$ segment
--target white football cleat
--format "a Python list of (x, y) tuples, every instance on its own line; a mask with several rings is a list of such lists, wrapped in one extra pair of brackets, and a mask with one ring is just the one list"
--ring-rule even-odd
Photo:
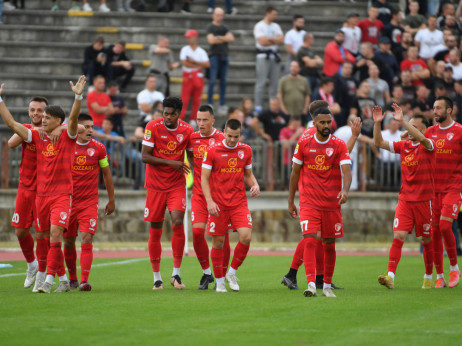
[(24, 288), (29, 288), (33, 285), (35, 281), (35, 277), (38, 271), (38, 265), (35, 266), (35, 267), (30, 270), (28, 269), (26, 272), (26, 278), (24, 284)]
[(239, 279), (233, 274), (227, 273), (225, 277), (225, 280), (228, 282), (231, 289), (232, 290), (237, 292), (240, 290), (239, 286), (237, 282)]
[(217, 284), (216, 291), (217, 292), (221, 293), (225, 293), (228, 292), (224, 283), (219, 283), (221, 284)]

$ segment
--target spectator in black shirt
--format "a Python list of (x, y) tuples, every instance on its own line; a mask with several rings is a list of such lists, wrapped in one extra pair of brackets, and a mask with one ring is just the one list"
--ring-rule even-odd
[(107, 92), (112, 102), (114, 108), (114, 112), (111, 117), (114, 125), (113, 129), (119, 136), (126, 137), (123, 125), (123, 118), (128, 112), (128, 108), (125, 104), (123, 97), (118, 93), (118, 84), (114, 81), (108, 82)]
[(107, 76), (107, 61), (106, 54), (103, 49), (104, 47), (104, 39), (101, 35), (95, 38), (92, 44), (86, 47), (84, 51), (84, 61), (82, 67), (82, 73), (86, 76), (87, 82), (89, 86), (93, 85), (93, 80), (96, 75), (101, 75), (105, 77)]
[[(269, 109), (264, 111), (256, 117), (253, 118), (250, 125), (256, 133), (268, 142), (278, 141), (279, 136), (279, 132), (288, 124), (289, 116), (283, 113), (280, 108), (280, 104), (278, 98), (274, 98), (270, 100), (269, 106), (270, 105)], [(260, 128), (260, 122), (263, 125)]]
[(125, 41), (119, 41), (113, 45), (110, 45), (106, 50), (108, 70), (107, 79), (109, 81), (116, 80), (120, 77), (125, 77), (120, 85), (120, 89), (122, 92), (125, 91), (135, 72), (135, 70), (132, 65), (129, 59), (125, 53)]

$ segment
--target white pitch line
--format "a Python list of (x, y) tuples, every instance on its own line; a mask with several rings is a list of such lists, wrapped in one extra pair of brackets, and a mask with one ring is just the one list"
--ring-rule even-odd
[[(134, 259), (126, 260), (121, 261), (105, 263), (96, 264), (92, 265), (92, 268), (97, 267), (103, 267), (107, 266), (120, 265), (133, 263), (138, 262), (145, 260), (147, 259), (145, 258), (138, 258)], [(0, 275), (0, 278), (18, 276), (23, 276), (27, 274), (24, 272), (20, 273), (16, 273), (4, 274)], [(80, 265), (79, 267), (76, 268), (80, 268)]]

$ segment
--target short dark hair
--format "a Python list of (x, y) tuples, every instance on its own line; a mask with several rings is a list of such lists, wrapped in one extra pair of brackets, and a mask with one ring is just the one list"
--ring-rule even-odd
[(124, 48), (126, 44), (127, 43), (123, 40), (120, 40), (115, 43), (118, 44), (119, 44), (123, 46)]
[(47, 98), (40, 96), (34, 96), (29, 102), (29, 103), (34, 102), (36, 102), (45, 103), (45, 104), (47, 107), (49, 103)]
[(400, 9), (394, 6), (393, 7), (391, 10), (391, 16), (393, 16), (398, 14), (402, 11)]
[(112, 126), (116, 125), (114, 123), (114, 118), (112, 116), (108, 116), (105, 118), (103, 119), (109, 121), (112, 125)]
[(168, 97), (163, 100), (163, 106), (166, 107), (173, 107), (175, 112), (177, 111), (181, 112), (182, 111), (183, 103), (181, 99), (177, 97)]
[(49, 105), (45, 107), (45, 113), (56, 118), (62, 119), (61, 120), (60, 124), (62, 124), (64, 121), (66, 116), (65, 113), (61, 107), (56, 105)]
[(322, 77), (320, 81), (320, 86), (322, 86), (329, 83), (334, 83), (334, 82), (333, 78), (329, 77)]
[(117, 82), (113, 80), (114, 81), (109, 81), (107, 84), (108, 89), (109, 87), (118, 86)]
[(332, 115), (331, 110), (330, 112), (329, 108), (325, 107), (320, 107), (322, 108), (319, 108), (314, 111), (313, 118), (314, 119), (320, 114), (328, 114)]
[(271, 6), (268, 6), (265, 11), (265, 14), (275, 11), (277, 11), (275, 7)]
[(422, 121), (422, 122), (426, 128), (430, 127), (430, 123), (429, 121), (424, 115), (420, 114), (415, 114), (413, 117), (413, 119), (421, 119)]
[(78, 122), (80, 123), (86, 121), (93, 121), (92, 115), (91, 117), (89, 114), (85, 113), (81, 113), (78, 118)]
[(309, 112), (311, 115), (319, 108), (328, 108), (329, 104), (327, 101), (323, 100), (316, 100), (312, 102), (311, 103), (309, 107)]
[(101, 78), (105, 80), (106, 80), (106, 77), (100, 74), (99, 74), (95, 76), (94, 76), (93, 80), (100, 79)]
[(213, 117), (214, 115), (213, 107), (209, 105), (205, 104), (206, 105), (201, 105), (198, 110), (198, 111), (203, 112), (209, 112)]
[(239, 120), (231, 118), (226, 121), (225, 128), (230, 128), (232, 130), (240, 130), (242, 126), (241, 122)]
[(230, 115), (236, 111), (237, 107), (230, 106), (228, 109), (227, 115), (229, 116)]
[(301, 18), (304, 19), (304, 16), (299, 14), (295, 14), (293, 17), (293, 21), (294, 21)]
[(162, 104), (162, 101), (158, 100), (157, 102), (156, 100), (152, 106), (152, 108), (155, 112), (155, 110), (159, 110), (158, 108), (159, 104)]
[(152, 74), (148, 74), (146, 77), (145, 82), (150, 78), (152, 77), (156, 78), (156, 75)]
[(96, 43), (96, 42), (104, 44), (105, 41), (103, 36), (97, 36), (94, 40), (93, 42)]
[(289, 121), (293, 120), (294, 121), (300, 121), (302, 120), (300, 115), (292, 115), (289, 120)]
[(445, 102), (446, 109), (450, 108), (452, 111), (454, 106), (452, 99), (446, 96), (440, 96), (436, 98), (436, 101), (442, 100), (446, 101)]

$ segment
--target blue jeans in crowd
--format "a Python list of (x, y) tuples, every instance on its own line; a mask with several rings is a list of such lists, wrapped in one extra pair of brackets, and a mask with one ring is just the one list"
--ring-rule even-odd
[(226, 87), (227, 77), (229, 65), (229, 56), (220, 56), (216, 55), (214, 56), (210, 56), (209, 80), (208, 93), (208, 104), (213, 104), (213, 98), (214, 86), (218, 77), (220, 80), (220, 106), (226, 105)]

